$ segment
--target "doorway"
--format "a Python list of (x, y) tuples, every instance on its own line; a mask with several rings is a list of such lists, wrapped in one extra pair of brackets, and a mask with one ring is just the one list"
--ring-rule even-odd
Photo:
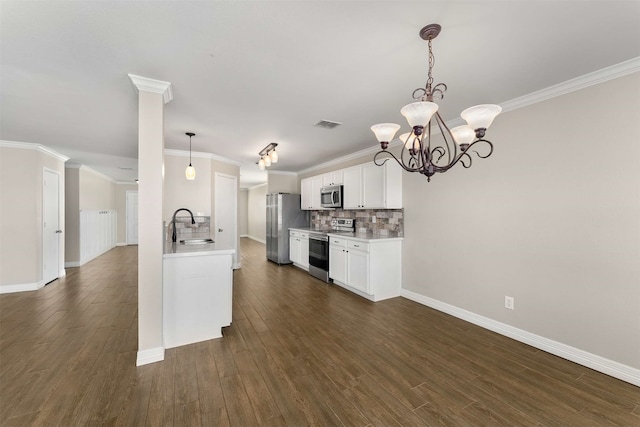
[(60, 241), (59, 237), (62, 232), (60, 228), (59, 205), (59, 183), (60, 177), (58, 172), (45, 168), (43, 170), (43, 221), (42, 225), (43, 247), (43, 253), (42, 257), (43, 267), (42, 283), (46, 284), (55, 280), (59, 277), (60, 271)]
[(233, 256), (233, 269), (241, 268), (238, 262), (237, 214), (237, 177), (216, 172), (215, 175), (215, 196), (214, 200), (215, 206), (215, 223), (214, 227), (215, 235), (214, 239), (216, 243), (220, 245), (234, 248), (235, 252)]
[(126, 245), (138, 245), (138, 191), (126, 191)]

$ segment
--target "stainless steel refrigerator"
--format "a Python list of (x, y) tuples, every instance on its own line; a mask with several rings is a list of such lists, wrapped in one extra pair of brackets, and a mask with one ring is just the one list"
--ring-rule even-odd
[(301, 194), (274, 193), (266, 195), (266, 245), (267, 259), (279, 264), (284, 264), (291, 263), (289, 256), (289, 227), (309, 227), (309, 212), (301, 210)]

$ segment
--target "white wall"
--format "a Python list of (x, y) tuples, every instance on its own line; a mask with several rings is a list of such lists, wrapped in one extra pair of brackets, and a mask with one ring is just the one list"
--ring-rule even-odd
[(263, 184), (249, 189), (248, 196), (248, 236), (253, 239), (262, 242), (266, 242), (266, 203), (267, 185)]
[(239, 234), (242, 238), (248, 235), (248, 189), (240, 189), (238, 196), (238, 207), (239, 229)]
[(117, 214), (117, 242), (120, 246), (126, 244), (126, 195), (127, 191), (138, 191), (138, 184), (121, 183), (117, 183), (115, 187), (115, 207)]
[(115, 182), (109, 178), (83, 165), (79, 170), (79, 210), (115, 210)]
[(64, 192), (65, 184), (64, 161), (57, 155), (51, 155), (44, 151), (36, 148), (36, 144), (26, 144), (12, 143), (12, 148), (0, 144), (0, 287), (12, 287), (4, 289), (14, 289), (14, 285), (25, 285), (25, 290), (30, 287), (34, 289), (42, 285), (42, 247), (43, 171), (45, 167), (59, 173), (59, 218), (62, 231), (59, 246), (59, 271), (64, 275), (65, 233), (65, 203)]
[(297, 174), (290, 172), (268, 171), (268, 177), (267, 182), (268, 186), (267, 193), (299, 193), (298, 188), (298, 183)]
[[(67, 266), (78, 266), (87, 261), (81, 251), (81, 229), (80, 211), (116, 210), (118, 225), (120, 221), (120, 214), (117, 210), (116, 195), (116, 183), (109, 178), (85, 166), (77, 165), (66, 165), (65, 170), (67, 185), (65, 189), (66, 201), (66, 217), (65, 222), (67, 230), (65, 260)], [(95, 239), (91, 235), (88, 240)]]
[[(471, 169), (458, 168), (432, 178), (431, 184), (418, 174), (404, 174), (405, 232), (403, 264), (403, 286), (407, 290), (636, 369), (640, 368), (640, 147), (640, 74), (637, 73), (507, 113), (497, 118), (487, 136), (497, 147), (493, 156), (485, 160), (477, 159)], [(504, 295), (515, 297), (515, 311), (504, 309)]]
[[(189, 163), (189, 158), (181, 155), (171, 155), (165, 153), (164, 160), (165, 164), (164, 177), (165, 175), (164, 187), (163, 217), (165, 221), (170, 221), (175, 211), (180, 208), (186, 208), (191, 210), (194, 215), (212, 216), (212, 196), (211, 179), (212, 181), (211, 160), (206, 158), (192, 157), (192, 164), (196, 170), (196, 179), (191, 181), (185, 178), (185, 170)], [(179, 215), (187, 215), (184, 211)]]

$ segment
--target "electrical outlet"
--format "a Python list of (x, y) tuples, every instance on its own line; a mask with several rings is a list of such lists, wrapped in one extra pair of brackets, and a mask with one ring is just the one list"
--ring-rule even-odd
[(514, 298), (509, 296), (505, 296), (505, 308), (512, 310), (514, 310)]

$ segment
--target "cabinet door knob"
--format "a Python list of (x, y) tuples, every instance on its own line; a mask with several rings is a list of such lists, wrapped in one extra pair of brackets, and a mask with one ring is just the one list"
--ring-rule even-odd
[(218, 231), (219, 232), (223, 232), (223, 229), (219, 228)]

